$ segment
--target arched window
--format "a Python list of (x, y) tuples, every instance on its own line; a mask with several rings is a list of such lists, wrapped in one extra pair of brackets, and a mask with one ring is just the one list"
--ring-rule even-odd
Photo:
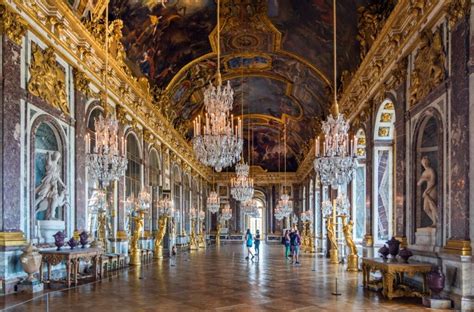
[(141, 189), (141, 158), (139, 145), (138, 140), (135, 135), (130, 133), (127, 137), (127, 143), (126, 141), (127, 150), (127, 154), (128, 164), (125, 177), (126, 197), (133, 195), (133, 196), (137, 197)]
[(366, 155), (366, 137), (363, 129), (359, 129), (356, 134), (356, 152), (358, 159), (358, 163), (352, 183), (352, 210), (351, 217), (354, 223), (354, 230), (353, 234), (356, 241), (362, 241), (365, 235), (366, 195), (366, 165), (365, 161)]
[[(43, 197), (47, 194), (41, 195), (43, 186), (49, 188), (49, 184), (42, 184), (44, 178), (48, 175), (52, 175), (57, 176), (64, 181), (64, 177), (63, 162), (64, 162), (60, 136), (56, 129), (50, 124), (46, 122), (41, 122), (36, 129), (34, 136), (34, 183), (36, 192), (35, 197), (35, 202), (33, 212), (35, 214), (36, 220), (47, 220), (47, 210), (43, 210), (41, 206), (47, 207), (47, 200)], [(54, 154), (59, 152), (60, 157), (57, 161), (57, 168), (59, 168), (60, 172), (51, 172), (47, 167), (51, 161), (55, 158)], [(57, 209), (57, 215), (51, 215), (49, 218), (64, 220), (64, 215), (62, 209)], [(66, 190), (63, 189), (56, 189), (58, 196)], [(37, 208), (41, 209), (37, 214), (36, 211)], [(58, 181), (53, 185), (58, 186)], [(48, 194), (52, 190), (47, 190)], [(37, 202), (40, 205), (37, 207)], [(55, 213), (53, 210), (51, 213)]]
[(381, 244), (390, 238), (392, 231), (393, 191), (394, 179), (393, 158), (394, 132), (395, 112), (393, 103), (387, 100), (381, 106), (376, 116), (376, 121), (374, 135), (374, 154), (373, 181), (374, 185), (373, 204), (374, 209), (373, 220), (374, 240), (376, 244)]

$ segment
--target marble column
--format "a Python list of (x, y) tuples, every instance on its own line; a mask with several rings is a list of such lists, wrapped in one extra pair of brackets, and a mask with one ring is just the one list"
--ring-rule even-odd
[(451, 178), (450, 185), (451, 189), (450, 196), (450, 217), (451, 221), (450, 226), (450, 231), (448, 239), (455, 239), (462, 240), (469, 239), (469, 133), (469, 81), (467, 73), (468, 55), (469, 48), (468, 44), (469, 28), (467, 22), (464, 20), (456, 26), (451, 33), (451, 51), (456, 51), (451, 54), (451, 129), (449, 129), (450, 145), (449, 154), (451, 166), (449, 167)]
[(76, 88), (74, 89), (75, 117), (76, 121), (75, 134), (75, 196), (74, 200), (75, 202), (75, 223), (74, 227), (75, 231), (79, 231), (86, 230), (86, 211), (87, 207), (86, 180), (86, 161), (85, 157), (86, 151), (86, 144), (85, 139), (87, 132), (87, 119), (86, 110), (87, 96), (82, 92)]
[(21, 122), (20, 99), (25, 97), (25, 91), (21, 89), (21, 45), (17, 44), (4, 35), (0, 36), (1, 47), (0, 48), (1, 79), (0, 100), (1, 101), (0, 120), (1, 124), (0, 129), (0, 149), (1, 153), (0, 160), (0, 166), (1, 172), (0, 177), (1, 191), (0, 211), (2, 215), (0, 219), (0, 232), (18, 231), (22, 228), (21, 221), (22, 220), (20, 202), (20, 185), (19, 180), (21, 176), (21, 155), (20, 128)]
[(395, 211), (394, 230), (395, 236), (400, 238), (405, 237), (407, 232), (406, 225), (406, 195), (407, 191), (406, 174), (406, 158), (407, 156), (405, 116), (406, 109), (405, 108), (405, 84), (404, 82), (395, 87), (396, 97), (394, 101), (395, 105), (395, 121), (394, 125), (395, 129), (394, 145), (395, 153), (395, 163), (394, 169), (395, 179), (394, 183), (395, 187), (394, 206)]

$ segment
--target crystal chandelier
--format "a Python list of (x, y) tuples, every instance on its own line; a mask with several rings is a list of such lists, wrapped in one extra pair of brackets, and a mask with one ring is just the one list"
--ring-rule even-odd
[(211, 191), (207, 199), (207, 209), (213, 214), (217, 213), (219, 211), (220, 205), (220, 199), (216, 191)]
[(222, 208), (221, 217), (224, 221), (227, 221), (231, 219), (232, 217), (232, 209), (231, 209), (229, 204), (225, 204), (223, 210)]
[[(118, 139), (118, 121), (112, 115), (108, 113), (108, 104), (107, 102), (108, 94), (108, 31), (109, 27), (105, 27), (106, 34), (105, 38), (105, 48), (106, 52), (104, 81), (105, 85), (104, 117), (100, 116), (94, 121), (95, 127), (95, 145), (91, 154), (90, 149), (90, 137), (88, 133), (86, 136), (86, 165), (89, 173), (93, 179), (97, 179), (102, 187), (107, 187), (111, 181), (117, 180), (124, 175), (127, 168), (128, 161), (125, 156), (124, 141), (122, 137), (122, 148), (119, 152)], [(106, 25), (108, 25), (108, 5), (106, 10)]]
[(286, 216), (283, 212), (280, 206), (279, 205), (278, 203), (277, 206), (275, 208), (274, 214), (275, 218), (279, 221), (283, 220)]
[(236, 165), (236, 177), (231, 178), (231, 194), (233, 198), (239, 201), (244, 202), (251, 199), (254, 193), (254, 182), (252, 178), (249, 178), (249, 165), (244, 163), (240, 163)]
[(284, 161), (285, 183), (283, 187), (282, 185), (282, 193), (278, 202), (278, 204), (280, 207), (282, 211), (287, 217), (292, 213), (293, 213), (293, 203), (290, 199), (290, 195), (286, 193), (286, 163), (287, 159), (286, 136), (286, 122), (284, 125)]
[(336, 216), (347, 215), (349, 214), (350, 204), (350, 202), (346, 195), (345, 197), (341, 192), (334, 201), (328, 200), (323, 201), (322, 206), (322, 211), (324, 216), (327, 217), (331, 217), (334, 213)]
[(126, 210), (131, 212), (134, 211), (141, 211), (146, 212), (150, 209), (151, 205), (151, 194), (145, 191), (141, 191), (136, 198), (133, 194), (127, 197), (126, 201), (125, 202)]
[(205, 218), (205, 212), (201, 210), (200, 210), (198, 214), (198, 219), (202, 222)]
[(228, 80), (226, 86), (222, 86), (222, 78), (220, 72), (220, 1), (218, 0), (217, 5), (217, 84), (215, 87), (211, 82), (208, 88), (204, 93), (204, 107), (205, 111), (204, 120), (199, 116), (193, 121), (194, 129), (193, 148), (197, 158), (205, 165), (213, 167), (218, 173), (224, 168), (232, 165), (239, 161), (243, 145), (242, 132), (242, 124), (240, 118), (234, 127), (234, 118), (231, 113), (234, 93)]
[(305, 222), (309, 222), (312, 223), (313, 218), (313, 214), (311, 210), (307, 210), (307, 211), (302, 212), (300, 216), (301, 221)]
[(242, 210), (244, 214), (253, 217), (257, 217), (261, 214), (259, 212), (258, 201), (255, 199), (250, 199), (241, 203)]
[(323, 150), (321, 154), (320, 149), (321, 143), (318, 136), (315, 140), (315, 154), (314, 167), (316, 172), (320, 175), (322, 185), (330, 185), (334, 190), (340, 185), (349, 183), (352, 179), (357, 163), (354, 148), (354, 140), (349, 141), (348, 135), (349, 127), (349, 123), (339, 111), (337, 100), (337, 62), (336, 58), (337, 54), (336, 29), (336, 9), (334, 6), (334, 16), (333, 45), (334, 53), (333, 57), (334, 89), (334, 116), (330, 115), (327, 120), (323, 122), (322, 127), (324, 135)]
[(160, 214), (168, 217), (172, 217), (174, 213), (174, 204), (169, 195), (166, 195), (158, 201), (158, 207)]

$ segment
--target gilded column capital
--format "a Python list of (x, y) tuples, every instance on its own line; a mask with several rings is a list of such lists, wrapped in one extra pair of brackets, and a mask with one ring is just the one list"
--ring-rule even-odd
[(155, 136), (149, 129), (145, 128), (144, 127), (143, 133), (144, 141), (149, 144), (153, 144), (154, 143), (156, 139)]
[(0, 7), (0, 16), (2, 16), (2, 20), (0, 22), (0, 31), (6, 34), (8, 38), (12, 41), (17, 45), (21, 45), (23, 37), (27, 30), (27, 23), (17, 14), (11, 11), (7, 6), (2, 4)]
[(116, 116), (118, 121), (123, 125), (127, 124), (128, 122), (127, 117), (126, 119), (127, 113), (127, 112), (125, 108), (119, 105), (117, 105), (116, 108)]
[(91, 88), (89, 87), (90, 81), (86, 75), (85, 74), (85, 73), (76, 68), (75, 67), (73, 71), (74, 79), (74, 85), (76, 90), (81, 92), (89, 98), (93, 97), (95, 98), (99, 98), (101, 94), (93, 92)]
[(449, 24), (450, 28), (453, 28), (462, 18), (470, 13), (471, 5), (471, 1), (469, 0), (452, 0), (448, 1), (445, 7), (448, 15)]

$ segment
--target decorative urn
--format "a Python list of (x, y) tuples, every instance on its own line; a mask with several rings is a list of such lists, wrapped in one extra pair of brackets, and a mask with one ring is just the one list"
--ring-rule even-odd
[(88, 242), (88, 237), (89, 237), (87, 232), (86, 231), (82, 231), (84, 232), (81, 232), (79, 236), (80, 238), (80, 243), (83, 249), (84, 248), (85, 248)]
[(66, 243), (64, 242), (66, 237), (65, 233), (61, 231), (58, 231), (57, 233), (53, 235), (53, 236), (55, 240), (55, 244), (57, 247), (58, 252), (64, 245)]
[(394, 259), (396, 257), (399, 251), (399, 248), (401, 243), (394, 237), (393, 237), (388, 241), (386, 243), (388, 247), (389, 253)]
[(444, 289), (445, 281), (445, 276), (440, 267), (438, 265), (438, 267), (427, 274), (427, 282), (429, 288), (430, 288), (433, 297), (439, 297), (439, 293)]
[(37, 250), (30, 242), (23, 250), (23, 252), (20, 256), (20, 262), (24, 271), (28, 274), (27, 281), (32, 282), (36, 280), (34, 276), (35, 273), (38, 272), (41, 264), (42, 256)]
[(408, 263), (408, 259), (413, 255), (412, 251), (406, 248), (404, 248), (400, 250), (399, 255), (402, 260), (406, 263)]
[(389, 248), (385, 245), (381, 247), (378, 251), (381, 256), (384, 260), (386, 260), (389, 253)]
[(77, 245), (78, 247), (78, 242), (73, 238), (75, 237), (71, 237), (71, 239), (66, 243), (71, 247), (69, 248), (74, 249)]

